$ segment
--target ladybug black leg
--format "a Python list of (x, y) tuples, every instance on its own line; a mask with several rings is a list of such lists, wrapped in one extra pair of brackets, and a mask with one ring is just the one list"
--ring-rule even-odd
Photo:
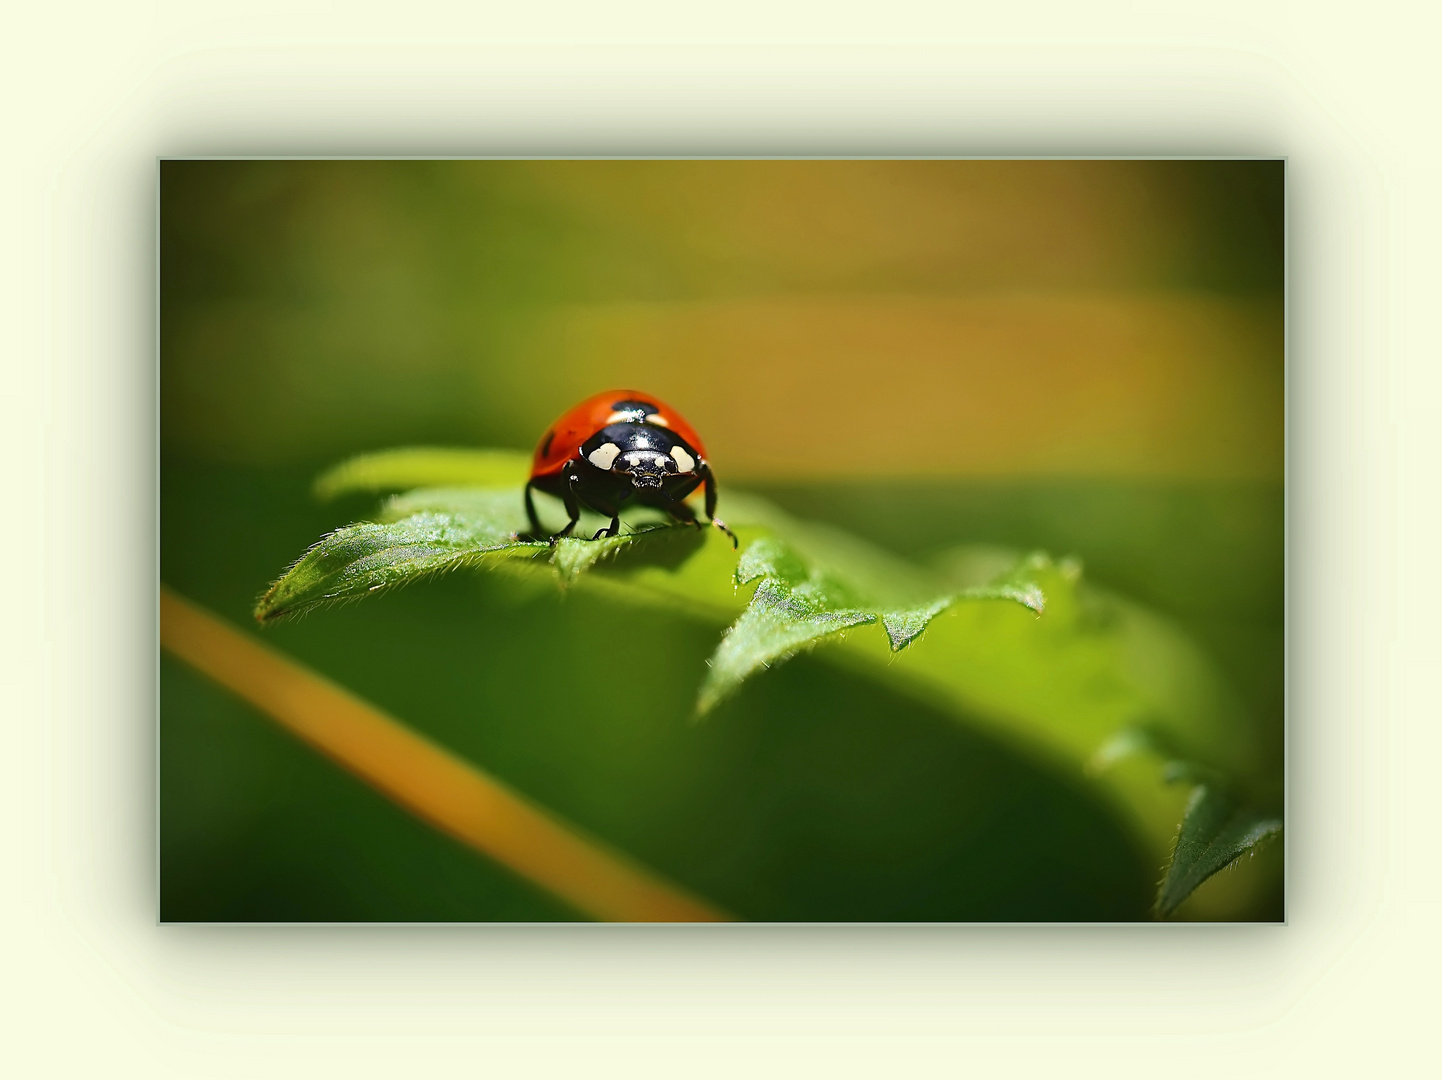
[(602, 536), (613, 537), (617, 535), (619, 531), (619, 515), (614, 515), (609, 526), (598, 530), (591, 539), (595, 540), (601, 538)]
[(524, 501), (531, 527), (529, 538), (538, 539), (545, 535), (538, 519), (533, 503), (532, 491), (534, 486), (533, 482), (527, 482), (524, 491)]
[(570, 536), (579, 520), (580, 514), (580, 506), (575, 490), (577, 477), (571, 474), (568, 478), (568, 485), (563, 496), (563, 500), (569, 517), (567, 525), (559, 532), (549, 537), (549, 541), (553, 546), (560, 538)]
[(712, 524), (722, 530), (731, 540), (734, 550), (739, 546), (737, 537), (724, 522), (716, 518), (715, 511), (717, 500), (717, 487), (714, 474), (708, 466), (704, 466), (704, 486), (705, 490), (704, 499), (706, 513)]
[(704, 527), (688, 504), (679, 501), (672, 503), (665, 503), (664, 508), (668, 514), (682, 524), (695, 525), (698, 529)]

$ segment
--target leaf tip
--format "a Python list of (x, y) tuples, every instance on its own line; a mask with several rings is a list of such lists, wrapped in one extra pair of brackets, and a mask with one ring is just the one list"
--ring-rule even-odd
[(1153, 907), (1154, 917), (1163, 918), (1173, 913), (1210, 877), (1238, 862), (1243, 855), (1253, 853), (1259, 845), (1279, 835), (1284, 827), (1280, 816), (1255, 812), (1242, 806), (1221, 785), (1214, 782), (1204, 782), (1196, 785), (1190, 794), (1173, 846), (1173, 850)]
[(889, 612), (881, 614), (881, 622), (889, 641), (891, 652), (895, 654), (912, 644), (920, 638), (935, 617), (947, 609), (955, 600), (955, 596), (944, 596), (924, 607), (901, 611)]
[(691, 718), (693, 723), (699, 723), (705, 720), (715, 708), (727, 695), (728, 689), (712, 678), (712, 673), (708, 671), (707, 677), (698, 692)]

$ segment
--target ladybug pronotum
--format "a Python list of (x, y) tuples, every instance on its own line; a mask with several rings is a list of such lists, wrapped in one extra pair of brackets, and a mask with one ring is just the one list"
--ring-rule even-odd
[(525, 493), (525, 504), (534, 537), (545, 536), (533, 506), (532, 489), (562, 499), (570, 519), (562, 531), (548, 537), (552, 542), (573, 532), (583, 505), (612, 519), (609, 526), (598, 531), (591, 539), (618, 535), (620, 507), (629, 501), (663, 510), (682, 523), (702, 525), (684, 500), (703, 484), (705, 515), (737, 545), (735, 534), (714, 515), (717, 498), (716, 482), (698, 434), (677, 412), (653, 397), (634, 390), (612, 390), (590, 397), (566, 412), (543, 435), (537, 447)]

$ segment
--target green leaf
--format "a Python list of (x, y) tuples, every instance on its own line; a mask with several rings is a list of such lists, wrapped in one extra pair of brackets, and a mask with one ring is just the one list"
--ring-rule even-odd
[(1176, 840), (1174, 853), (1159, 891), (1156, 906), (1159, 915), (1169, 915), (1208, 878), (1231, 864), (1261, 843), (1280, 834), (1283, 822), (1274, 815), (1259, 813), (1240, 804), (1236, 798), (1217, 785), (1203, 784), (1193, 788)]
[(759, 581), (746, 610), (724, 636), (711, 660), (698, 698), (698, 712), (704, 714), (739, 687), (746, 678), (758, 670), (790, 657), (801, 649), (849, 627), (875, 621), (877, 614), (856, 609), (857, 595), (840, 580), (809, 565), (792, 547), (773, 537), (763, 537), (750, 544), (740, 556), (735, 575), (738, 586)]
[(390, 497), (382, 505), (379, 516), (382, 522), (392, 523), (423, 514), (445, 515), (474, 523), (476, 527), (504, 537), (525, 532), (529, 527), (525, 514), (522, 494), (514, 488), (499, 488), (460, 487), (456, 488), (425, 488)]
[[(433, 488), (392, 497), (381, 507), (381, 522), (351, 525), (323, 538), (266, 591), (254, 610), (255, 618), (263, 623), (307, 612), (321, 606), (357, 598), (424, 577), (468, 566), (489, 566), (514, 572), (547, 573), (566, 586), (605, 561), (624, 567), (622, 555), (634, 547), (642, 565), (674, 565), (697, 547), (701, 539), (698, 529), (648, 520), (617, 536), (591, 540), (567, 537), (554, 544), (522, 539), (518, 534), (527, 527), (521, 492), (515, 489)], [(587, 534), (607, 523), (588, 513), (577, 530)]]
[(351, 458), (326, 472), (315, 480), (314, 491), (317, 497), (327, 501), (349, 493), (376, 493), (421, 487), (461, 485), (476, 487), (506, 487), (524, 483), (528, 475), (529, 456), (518, 451), (490, 449), (454, 449), (421, 447), (393, 449)]
[(464, 565), (479, 565), (487, 559), (533, 558), (548, 551), (545, 543), (517, 541), (508, 530), (499, 530), (486, 521), (424, 512), (391, 524), (364, 523), (343, 528), (323, 538), (266, 591), (254, 610), (257, 621), (266, 622), (307, 612), (320, 606), (350, 600)]
[(759, 582), (745, 611), (727, 632), (714, 655), (698, 696), (698, 713), (704, 715), (736, 691), (748, 677), (849, 628), (881, 621), (894, 652), (903, 648), (919, 637), (934, 617), (961, 599), (1014, 599), (1039, 612), (1045, 604), (1039, 585), (1022, 579), (1016, 570), (991, 586), (974, 587), (962, 593), (936, 595), (924, 604), (895, 609), (886, 602), (905, 601), (920, 588), (913, 573), (881, 586), (885, 576), (879, 565), (872, 566), (870, 575), (853, 572), (862, 558), (880, 564), (882, 560), (854, 546), (839, 549), (833, 537), (830, 548), (812, 538), (811, 549), (823, 555), (804, 556), (797, 548), (773, 536), (764, 536), (746, 547), (735, 571), (738, 585)]
[[(1107, 793), (1160, 863), (1171, 853), (1186, 806), (1186, 788), (1169, 782), (1167, 770), (1184, 761), (1190, 781), (1236, 792), (1240, 804), (1266, 805), (1256, 732), (1207, 659), (1168, 620), (1086, 581), (1077, 561), (974, 545), (945, 551), (926, 567), (908, 562), (836, 529), (797, 520), (767, 502), (727, 488), (721, 511), (741, 539), (739, 556), (718, 530), (665, 524), (654, 511), (627, 514), (619, 537), (587, 540), (606, 520), (584, 513), (575, 535), (552, 546), (516, 538), (528, 528), (520, 488), (525, 456), (507, 452), (401, 451), (359, 458), (322, 478), (326, 492), (421, 485), (385, 500), (379, 522), (349, 526), (323, 539), (266, 592), (255, 612), (263, 623), (458, 567), (474, 566), (531, 576), (604, 596), (622, 606), (659, 608), (722, 630), (707, 671), (697, 671), (699, 714), (713, 710), (776, 665), (805, 650), (949, 710), (956, 719)], [(1168, 901), (1189, 891), (1207, 874), (1210, 857), (1174, 861)], [(1219, 837), (1218, 854), (1266, 823), (1259, 818)], [(457, 482), (457, 475), (484, 479), (503, 467), (514, 470), (509, 485)], [(543, 522), (559, 525), (559, 502), (537, 499)]]

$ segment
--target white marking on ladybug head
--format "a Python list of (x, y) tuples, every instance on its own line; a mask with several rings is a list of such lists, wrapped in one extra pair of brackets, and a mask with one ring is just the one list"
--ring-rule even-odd
[(680, 473), (684, 474), (693, 473), (695, 466), (695, 461), (685, 449), (679, 446), (672, 448), (671, 455), (677, 463), (678, 467)]
[(619, 471), (629, 476), (634, 486), (638, 488), (658, 488), (662, 486), (663, 480), (674, 466), (674, 462), (667, 455), (654, 451), (631, 451), (623, 454), (620, 460), (625, 464)]
[(645, 417), (644, 422), (654, 425), (669, 428), (669, 423), (667, 419), (659, 413), (652, 413)]
[(608, 442), (597, 448), (588, 455), (588, 461), (600, 470), (609, 470), (620, 453), (620, 448), (616, 444)]
[(658, 471), (665, 472), (668, 466), (673, 464), (666, 454), (652, 450), (641, 450), (626, 452), (621, 458), (627, 469), (637, 469)]

